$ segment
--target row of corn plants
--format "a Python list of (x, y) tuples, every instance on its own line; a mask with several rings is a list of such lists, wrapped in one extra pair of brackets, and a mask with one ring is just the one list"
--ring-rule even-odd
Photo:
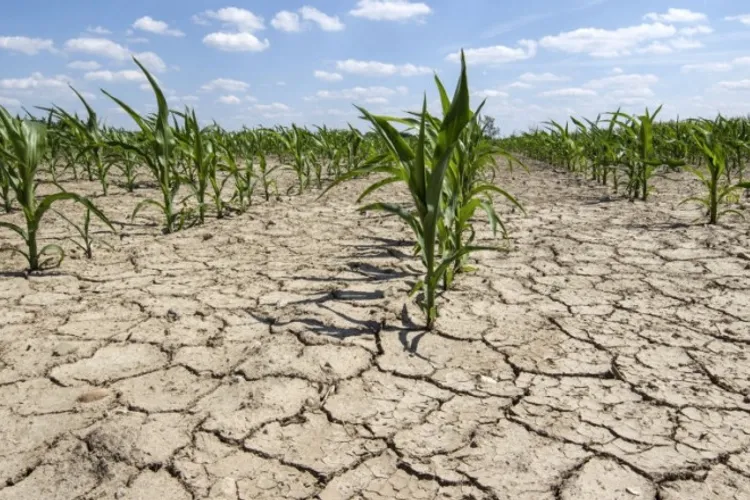
[(600, 114), (595, 120), (571, 118), (565, 125), (549, 121), (544, 128), (539, 128), (501, 140), (503, 146), (523, 156), (557, 166), (612, 187), (615, 193), (622, 192), (631, 200), (647, 200), (653, 191), (652, 179), (664, 171), (683, 169), (693, 174), (700, 182), (704, 192), (686, 199), (682, 203), (696, 203), (704, 207), (708, 224), (716, 224), (723, 215), (731, 214), (743, 216), (737, 207), (743, 191), (750, 188), (750, 184), (745, 179), (746, 166), (750, 160), (750, 119), (718, 116), (715, 120), (700, 119), (657, 122), (661, 107), (651, 113), (647, 108), (643, 114), (627, 114), (621, 110)]

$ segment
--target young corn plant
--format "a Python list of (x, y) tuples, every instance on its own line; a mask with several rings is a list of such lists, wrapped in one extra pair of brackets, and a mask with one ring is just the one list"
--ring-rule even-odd
[[(74, 238), (70, 238), (70, 241), (78, 247), (84, 254), (87, 259), (93, 259), (93, 247), (95, 242), (90, 228), (91, 218), (91, 210), (87, 207), (84, 213), (83, 221), (80, 225), (76, 223), (62, 213), (57, 211), (54, 212), (76, 230), (80, 238), (80, 241)], [(112, 249), (112, 246), (103, 241), (101, 241), (102, 244)]]
[(307, 132), (293, 124), (291, 128), (280, 131), (270, 131), (277, 139), (280, 143), (283, 151), (291, 156), (292, 165), (291, 165), (297, 176), (299, 185), (298, 194), (302, 194), (305, 188), (309, 185), (310, 177), (310, 168), (311, 162), (310, 153), (306, 145), (305, 137)]
[[(462, 54), (461, 74), (452, 100), (444, 96), (443, 105), (446, 114), (439, 123), (433, 123), (433, 118), (427, 113), (427, 101), (425, 96), (419, 118), (419, 134), (415, 145), (411, 146), (393, 124), (405, 123), (401, 119), (374, 115), (362, 108), (358, 108), (388, 150), (385, 157), (372, 161), (338, 178), (328, 189), (345, 180), (374, 172), (383, 173), (386, 177), (374, 183), (363, 192), (360, 199), (385, 186), (397, 182), (404, 182), (411, 193), (412, 207), (408, 209), (394, 203), (378, 202), (361, 207), (361, 211), (383, 211), (400, 217), (413, 231), (425, 273), (423, 278), (415, 286), (415, 291), (421, 288), (423, 293), (420, 305), (425, 314), (427, 328), (432, 329), (438, 316), (437, 291), (446, 273), (459, 258), (484, 247), (465, 246), (459, 251), (448, 254), (440, 254), (438, 245), (440, 225), (445, 223), (443, 198), (445, 179), (462, 133), (473, 117), (469, 101), (469, 90), (465, 59)], [(428, 126), (436, 131), (434, 137), (428, 137)]]
[(262, 150), (259, 150), (257, 154), (259, 162), (258, 171), (259, 171), (258, 176), (263, 192), (265, 201), (269, 201), (272, 188), (274, 193), (278, 200), (278, 189), (276, 181), (270, 175), (279, 168), (278, 164), (270, 168), (268, 166), (266, 155)]
[[(497, 235), (498, 227), (502, 232), (503, 236), (507, 238), (507, 231), (504, 223), (497, 213), (494, 206), (494, 196), (501, 196), (523, 212), (524, 208), (511, 194), (486, 178), (488, 173), (494, 173), (498, 158), (505, 158), (511, 169), (514, 163), (520, 163), (513, 155), (496, 145), (486, 134), (487, 123), (482, 123), (480, 112), (484, 104), (482, 103), (461, 135), (455, 149), (455, 153), (447, 171), (444, 192), (445, 220), (441, 242), (444, 246), (443, 253), (449, 255), (458, 255), (453, 264), (446, 272), (444, 278), (445, 289), (450, 288), (455, 274), (475, 270), (466, 264), (469, 254), (463, 249), (473, 245), (475, 238), (475, 231), (472, 221), (477, 210), (481, 209), (485, 212), (489, 220), (493, 235)], [(444, 107), (444, 112), (449, 111), (445, 107), (450, 102), (440, 81), (436, 78)]]
[[(185, 179), (192, 192), (192, 196), (196, 199), (198, 206), (198, 220), (199, 224), (204, 224), (207, 207), (207, 196), (209, 188), (216, 184), (216, 170), (217, 157), (210, 137), (201, 130), (194, 110), (184, 112), (184, 133), (179, 136), (179, 143), (185, 157), (190, 164), (188, 168), (191, 170), (189, 177)], [(219, 217), (223, 214), (220, 206)]]
[(4, 108), (0, 105), (0, 123), (3, 129), (4, 147), (0, 149), (0, 156), (5, 164), (10, 168), (10, 184), (23, 213), (26, 224), (25, 228), (8, 222), (0, 221), (0, 227), (13, 231), (21, 237), (27, 250), (11, 249), (26, 258), (30, 271), (37, 271), (48, 264), (47, 260), (41, 260), (45, 255), (57, 254), (57, 261), (52, 257), (52, 266), (58, 266), (64, 258), (64, 250), (58, 245), (50, 244), (38, 249), (37, 235), (44, 216), (57, 201), (70, 200), (80, 204), (114, 230), (105, 215), (86, 198), (72, 192), (60, 192), (39, 198), (36, 194), (37, 178), (37, 171), (46, 154), (46, 126), (42, 123), (29, 121), (11, 117)]
[(628, 178), (627, 191), (631, 200), (639, 198), (646, 202), (651, 191), (650, 181), (660, 167), (665, 165), (675, 167), (684, 165), (684, 160), (664, 158), (657, 154), (654, 144), (654, 120), (663, 107), (659, 106), (652, 115), (646, 108), (645, 114), (633, 117), (619, 111), (613, 114), (613, 120), (620, 118), (625, 118), (625, 122), (620, 122), (626, 135), (626, 144), (624, 153), (621, 160), (626, 167)]
[(705, 172), (697, 168), (685, 167), (698, 178), (707, 192), (702, 196), (690, 197), (680, 203), (695, 202), (705, 207), (708, 217), (708, 224), (715, 225), (723, 215), (734, 214), (743, 217), (742, 213), (732, 208), (721, 208), (728, 203), (732, 194), (739, 189), (750, 189), (750, 182), (742, 182), (732, 185), (724, 182), (727, 167), (725, 145), (717, 134), (718, 123), (706, 120), (702, 120), (691, 128), (691, 137), (693, 141), (705, 157)]
[(103, 90), (101, 91), (120, 106), (136, 123), (140, 129), (142, 138), (137, 145), (117, 140), (113, 141), (111, 145), (131, 151), (147, 165), (158, 185), (162, 196), (161, 201), (150, 199), (144, 200), (137, 205), (131, 217), (135, 218), (144, 207), (151, 206), (158, 208), (164, 216), (164, 232), (170, 233), (180, 229), (185, 219), (184, 213), (179, 209), (175, 209), (175, 199), (181, 184), (180, 177), (175, 171), (174, 165), (176, 160), (176, 142), (173, 131), (169, 122), (169, 108), (165, 97), (157, 82), (148, 71), (137, 59), (133, 58), (135, 62), (143, 72), (151, 85), (157, 101), (157, 112), (154, 118), (143, 117), (122, 101)]
[(96, 112), (76, 89), (71, 86), (71, 88), (87, 110), (88, 117), (85, 122), (56, 105), (49, 111), (59, 117), (60, 121), (71, 130), (73, 139), (78, 142), (79, 153), (76, 160), (84, 160), (90, 179), (93, 179), (91, 164), (95, 167), (95, 174), (101, 185), (104, 196), (108, 195), (108, 176), (112, 163), (105, 161), (104, 154), (105, 144)]

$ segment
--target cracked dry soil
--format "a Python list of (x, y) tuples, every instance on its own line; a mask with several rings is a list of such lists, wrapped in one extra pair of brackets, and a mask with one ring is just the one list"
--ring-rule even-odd
[[(672, 173), (657, 182), (659, 192), (648, 205), (607, 197), (606, 190), (568, 175), (534, 167), (502, 182), (525, 203), (529, 216), (505, 211), (512, 238), (511, 252), (477, 254), (479, 272), (459, 277), (456, 288), (444, 295), (436, 332), (425, 334), (414, 327), (421, 315), (406, 295), (415, 277), (409, 235), (397, 219), (356, 212), (354, 202), (365, 181), (346, 184), (319, 201), (314, 193), (255, 206), (248, 214), (164, 237), (152, 225), (128, 225), (111, 241), (114, 249), (98, 248), (93, 261), (68, 258), (60, 270), (26, 278), (10, 273), (24, 264), (4, 252), (0, 266), (0, 499), (423, 499), (605, 500), (750, 499), (750, 241), (747, 224), (735, 220), (714, 229), (691, 223), (699, 212), (675, 205), (698, 187), (684, 176)], [(96, 200), (112, 218), (123, 222), (145, 191), (119, 193)], [(51, 217), (45, 234), (51, 241), (70, 233)], [(479, 237), (490, 242), (486, 224), (480, 223)], [(76, 189), (91, 192), (96, 186), (78, 182)], [(0, 244), (12, 241), (2, 232)]]

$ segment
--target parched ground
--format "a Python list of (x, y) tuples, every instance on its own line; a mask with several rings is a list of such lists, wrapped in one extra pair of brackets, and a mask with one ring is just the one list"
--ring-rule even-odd
[[(419, 332), (420, 313), (406, 295), (415, 279), (409, 236), (399, 221), (376, 214), (358, 215), (353, 201), (365, 182), (344, 185), (319, 201), (314, 193), (257, 205), (247, 215), (166, 236), (142, 220), (107, 239), (114, 249), (98, 247), (93, 261), (69, 257), (59, 270), (27, 278), (10, 272), (22, 268), (21, 259), (0, 253), (0, 471), (0, 499), (423, 499), (606, 500), (748, 499), (750, 492), (750, 235), (747, 223), (735, 220), (714, 229), (693, 223), (699, 212), (676, 204), (698, 187), (676, 173), (658, 182), (659, 191), (648, 205), (606, 196), (606, 190), (569, 175), (535, 168), (503, 183), (525, 203), (529, 215), (504, 211), (513, 237), (510, 252), (478, 254), (479, 272), (459, 277), (456, 288), (445, 295), (437, 332)], [(145, 189), (132, 195), (117, 193), (97, 201), (112, 218), (123, 223)], [(46, 236), (56, 239), (70, 232), (51, 216)], [(95, 184), (80, 183), (78, 190), (95, 190)], [(14, 241), (2, 230), (0, 245)]]

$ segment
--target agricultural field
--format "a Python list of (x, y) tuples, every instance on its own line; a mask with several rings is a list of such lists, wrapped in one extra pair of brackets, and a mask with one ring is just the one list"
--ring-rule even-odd
[(745, 220), (747, 120), (720, 117), (712, 121), (658, 122), (658, 110), (634, 116), (616, 110), (589, 121), (576, 118), (503, 139), (494, 138), (478, 103), (471, 103), (466, 64), (452, 94), (436, 77), (441, 113), (421, 110), (397, 119), (360, 111), (369, 132), (294, 127), (227, 132), (216, 125), (202, 127), (193, 109), (171, 110), (156, 79), (138, 62), (153, 91), (158, 111), (142, 116), (112, 94), (106, 94), (132, 118), (137, 131), (104, 127), (82, 94), (89, 115), (80, 118), (56, 106), (17, 118), (0, 107), (0, 246), (0, 417), (0, 498), (325, 499), (699, 499), (750, 498), (750, 231)]

